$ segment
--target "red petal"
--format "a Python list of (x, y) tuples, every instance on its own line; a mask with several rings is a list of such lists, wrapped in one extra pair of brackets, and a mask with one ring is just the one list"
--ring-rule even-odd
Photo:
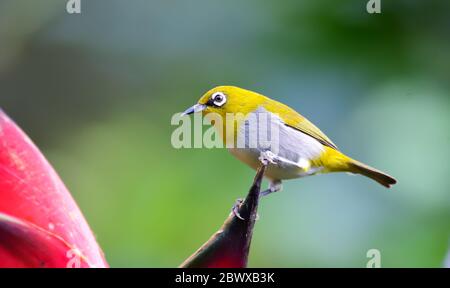
[(40, 228), (34, 225), (0, 213), (0, 267), (12, 267), (16, 268), (37, 267), (54, 268), (58, 267), (81, 268), (93, 267), (93, 265), (89, 263), (86, 257), (81, 254), (79, 250), (71, 246), (58, 236)]
[[(81, 253), (92, 266), (101, 267), (107, 266), (102, 253), (87, 223), (78, 207), (60, 178), (39, 150), (15, 123), (10, 120), (0, 109), (0, 213), (16, 218), (24, 223), (31, 223), (47, 233), (58, 237), (70, 247)], [(0, 256), (0, 266), (7, 266), (9, 260)], [(24, 244), (28, 243), (25, 239), (19, 243)], [(3, 237), (3, 231), (0, 230), (0, 237)], [(0, 248), (4, 250), (7, 245)], [(62, 256), (66, 257), (65, 251)]]

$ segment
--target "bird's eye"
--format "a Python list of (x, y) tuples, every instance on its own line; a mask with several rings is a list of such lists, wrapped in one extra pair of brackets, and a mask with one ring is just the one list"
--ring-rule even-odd
[(211, 98), (212, 98), (213, 102), (214, 105), (220, 107), (224, 105), (227, 100), (225, 94), (224, 94), (221, 92), (217, 92), (213, 94)]

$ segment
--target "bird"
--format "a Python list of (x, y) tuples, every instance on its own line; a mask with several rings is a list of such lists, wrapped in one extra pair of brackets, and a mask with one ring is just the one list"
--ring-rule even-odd
[[(362, 163), (346, 155), (318, 128), (307, 119), (293, 109), (286, 105), (256, 92), (233, 86), (218, 86), (208, 91), (199, 99), (197, 103), (183, 112), (182, 116), (194, 113), (201, 113), (205, 116), (217, 115), (209, 119), (221, 119), (221, 124), (215, 125), (224, 142), (234, 145), (226, 145), (232, 155), (252, 168), (256, 170), (263, 164), (267, 166), (264, 176), (269, 180), (269, 188), (261, 192), (262, 197), (282, 190), (282, 181), (319, 174), (338, 172), (346, 172), (365, 176), (388, 188), (397, 183), (395, 178), (379, 170)], [(277, 144), (268, 143), (249, 145), (247, 140), (259, 133), (260, 126), (266, 126), (268, 130), (278, 131)], [(225, 120), (228, 115), (238, 115), (242, 117), (235, 117), (235, 124), (231, 125)], [(256, 120), (257, 128), (252, 128), (250, 120)], [(239, 140), (243, 145), (238, 146)], [(266, 119), (259, 122), (258, 119)]]

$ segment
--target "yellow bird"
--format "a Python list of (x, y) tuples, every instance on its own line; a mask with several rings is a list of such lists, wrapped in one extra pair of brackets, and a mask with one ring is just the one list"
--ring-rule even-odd
[[(255, 92), (232, 86), (219, 86), (208, 91), (199, 99), (198, 103), (185, 111), (183, 115), (202, 112), (204, 116), (214, 113), (222, 118), (223, 128), (220, 133), (224, 141), (231, 141), (234, 145), (227, 149), (237, 158), (256, 170), (261, 165), (261, 161), (268, 165), (264, 176), (270, 180), (269, 188), (261, 193), (262, 196), (282, 190), (281, 180), (297, 178), (321, 173), (340, 172), (347, 172), (367, 176), (388, 188), (397, 182), (394, 178), (378, 170), (353, 159), (340, 152), (336, 145), (320, 130), (304, 117), (288, 106)], [(256, 121), (258, 129), (264, 123), (270, 130), (278, 130), (277, 145), (258, 145), (251, 146), (245, 141), (259, 133), (247, 123), (249, 119), (261, 119), (261, 115), (265, 116), (267, 121)], [(236, 117), (233, 126), (226, 131), (227, 121), (225, 120), (227, 115), (243, 114), (242, 118)], [(245, 146), (236, 145), (240, 139)]]

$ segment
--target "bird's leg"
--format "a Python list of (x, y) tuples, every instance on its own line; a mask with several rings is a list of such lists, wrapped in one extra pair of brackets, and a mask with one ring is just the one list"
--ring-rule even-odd
[(260, 192), (260, 195), (261, 197), (269, 195), (269, 194), (277, 192), (282, 190), (282, 184), (281, 180), (274, 180), (276, 181), (271, 181), (269, 185), (269, 188), (265, 190)]
[[(290, 161), (281, 157), (268, 150), (265, 151), (261, 151), (259, 158), (259, 159), (262, 164), (267, 166), (269, 163), (274, 164), (278, 164), (278, 162), (288, 161)], [(269, 183), (269, 188), (265, 190), (260, 192), (260, 196), (266, 196), (272, 193), (277, 192), (282, 190), (282, 184), (281, 180), (274, 180)]]

